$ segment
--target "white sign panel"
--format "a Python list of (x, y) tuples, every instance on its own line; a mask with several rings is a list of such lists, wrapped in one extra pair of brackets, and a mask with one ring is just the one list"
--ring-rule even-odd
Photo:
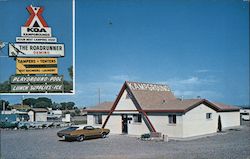
[(32, 85), (25, 84), (27, 85), (23, 84), (22, 85), (18, 84), (14, 84), (12, 85), (11, 86), (11, 91), (14, 92), (37, 92), (54, 91), (63, 91), (63, 87), (64, 88), (62, 84), (30, 84)]
[(52, 37), (50, 38), (43, 38), (29, 37), (16, 37), (16, 42), (27, 42), (42, 43), (56, 43), (57, 42), (57, 38)]
[(63, 82), (63, 76), (11, 76), (11, 83), (59, 83)]
[(157, 91), (170, 91), (170, 89), (165, 85), (154, 84), (142, 83), (128, 83), (128, 86), (133, 90), (142, 90)]
[(33, 43), (16, 43), (14, 44), (10, 43), (9, 46), (9, 56), (12, 57), (63, 57), (64, 55), (64, 44), (51, 44)]
[(53, 36), (51, 34), (51, 28), (49, 27), (21, 27), (21, 36), (28, 37), (49, 37)]

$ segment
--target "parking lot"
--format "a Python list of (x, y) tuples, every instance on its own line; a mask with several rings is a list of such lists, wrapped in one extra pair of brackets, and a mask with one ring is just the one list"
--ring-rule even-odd
[(61, 129), (54, 128), (50, 128), (42, 130), (1, 130), (1, 159), (77, 159), (90, 159), (94, 158), (101, 159), (103, 158), (108, 159), (149, 159), (153, 158), (157, 159), (186, 158), (219, 158), (217, 159), (226, 158), (235, 158), (250, 159), (250, 122), (245, 122), (245, 125), (238, 129), (231, 130), (211, 136), (190, 140), (179, 141), (171, 140), (169, 142), (151, 141), (142, 141), (135, 137), (123, 135), (109, 135), (109, 137), (105, 139), (101, 139), (87, 140), (83, 142), (70, 142), (62, 141), (56, 136), (56, 132)]

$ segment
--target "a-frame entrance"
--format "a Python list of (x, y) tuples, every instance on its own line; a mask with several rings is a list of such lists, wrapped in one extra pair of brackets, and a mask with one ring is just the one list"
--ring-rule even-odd
[(123, 134), (127, 134), (128, 132), (128, 115), (123, 114), (122, 116), (121, 114), (122, 120), (122, 132)]

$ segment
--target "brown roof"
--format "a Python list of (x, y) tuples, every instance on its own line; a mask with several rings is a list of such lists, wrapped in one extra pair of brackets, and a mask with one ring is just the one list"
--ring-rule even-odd
[(112, 107), (114, 102), (109, 102), (111, 101), (107, 102), (104, 102), (99, 104), (95, 106), (93, 106), (86, 108), (87, 113), (88, 112), (95, 111), (102, 111), (107, 112), (105, 111), (109, 112), (110, 111)]
[(27, 109), (25, 110), (32, 108), (28, 105), (11, 105), (10, 107), (14, 108), (13, 109), (20, 110), (24, 110)]
[(100, 112), (109, 112), (112, 108), (112, 106), (114, 110), (114, 103), (117, 104), (124, 90), (127, 90), (132, 98), (133, 101), (138, 103), (140, 105), (141, 109), (145, 111), (146, 112), (186, 112), (201, 104), (204, 104), (213, 109), (216, 111), (237, 111), (240, 109), (239, 108), (227, 105), (221, 103), (211, 102), (205, 99), (187, 99), (181, 100), (176, 98), (169, 88), (168, 86), (159, 84), (142, 83), (136, 82), (128, 82), (126, 81), (121, 90), (115, 102), (104, 102), (95, 106), (87, 108), (87, 112), (95, 112), (93, 111)]
[(142, 105), (142, 109), (145, 110), (153, 110), (151, 109), (160, 110), (184, 110), (182, 111), (189, 109), (190, 107), (195, 105), (201, 102), (203, 100), (201, 99), (187, 99), (181, 100), (175, 99), (177, 100), (171, 100), (165, 101), (165, 102), (161, 100), (162, 101), (158, 103), (153, 105)]
[[(126, 82), (125, 83), (142, 109), (147, 112), (152, 111), (167, 111), (186, 112), (199, 105), (203, 103), (204, 104), (217, 111), (228, 111), (239, 110), (239, 108), (227, 105), (220, 103), (211, 102), (205, 99), (185, 99), (183, 100), (177, 99), (171, 91), (169, 87), (166, 84), (165, 87), (167, 89), (160, 90), (156, 89), (156, 90), (143, 89), (137, 88), (139, 89), (130, 88), (131, 84), (135, 84), (134, 83), (138, 84), (138, 82)], [(159, 84), (141, 83), (144, 84), (159, 86), (165, 86), (160, 84)]]
[(156, 91), (141, 91), (133, 90), (131, 91), (134, 96), (138, 102), (141, 107), (146, 108), (154, 106), (160, 105), (165, 101), (177, 101), (175, 97), (172, 92), (168, 91), (160, 91), (162, 92)]
[(222, 111), (238, 111), (239, 109), (239, 108), (223, 104), (213, 103), (205, 99), (185, 99), (183, 100), (173, 100), (167, 101), (164, 103), (163, 103), (156, 105), (149, 107), (151, 106), (144, 107), (146, 106), (142, 105), (142, 109), (147, 112), (157, 112), (161, 111), (164, 112), (164, 111), (169, 112), (186, 112), (192, 109), (201, 104), (204, 104), (209, 107), (219, 112)]
[(216, 102), (210, 102), (216, 105), (219, 109), (219, 110), (223, 111), (232, 110), (237, 110), (241, 109), (238, 107), (225, 104)]
[(47, 112), (49, 111), (45, 108), (33, 108), (29, 110), (32, 110), (30, 111), (39, 112)]

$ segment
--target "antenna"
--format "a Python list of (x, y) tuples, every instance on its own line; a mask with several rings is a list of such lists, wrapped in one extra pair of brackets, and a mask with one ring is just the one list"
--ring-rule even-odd
[(5, 47), (5, 43), (2, 41), (0, 41), (0, 50), (1, 50)]
[[(3, 52), (2, 50), (5, 46), (6, 44), (7, 43), (0, 40), (0, 53), (2, 53), (3, 55)], [(9, 57), (7, 56), (0, 56), (1, 57)]]

